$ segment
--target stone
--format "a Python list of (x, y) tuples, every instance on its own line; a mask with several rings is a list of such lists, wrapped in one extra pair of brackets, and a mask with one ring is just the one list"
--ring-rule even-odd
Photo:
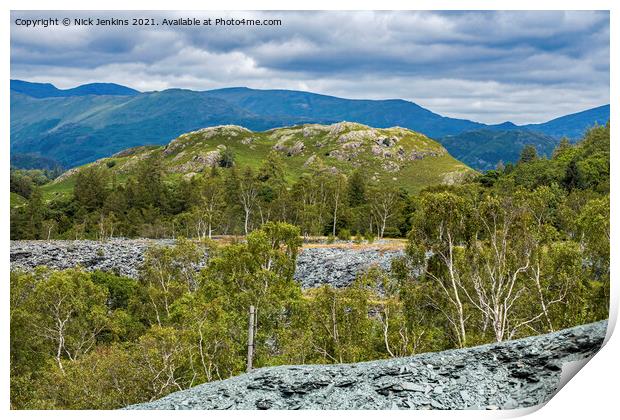
[[(65, 269), (79, 265), (89, 271), (100, 270), (114, 273), (136, 279), (144, 259), (144, 254), (150, 246), (174, 246), (175, 240), (119, 239), (103, 242), (87, 240), (69, 241), (62, 240), (42, 241), (10, 241), (10, 265), (12, 270), (18, 269), (30, 271), (37, 266), (45, 265), (54, 269)], [(336, 287), (345, 287), (352, 283), (358, 275), (373, 266), (389, 271), (392, 259), (403, 256), (404, 250), (382, 249), (378, 240), (376, 246), (360, 249), (329, 247), (303, 248), (298, 257), (294, 277), (304, 289), (316, 287), (326, 283)], [(205, 253), (205, 259), (195, 268), (198, 270), (206, 265), (208, 257)]]
[(417, 384), (409, 382), (405, 382), (400, 384), (403, 390), (407, 391), (418, 392), (422, 393), (425, 391), (425, 387), (422, 385)]
[(273, 403), (270, 400), (266, 399), (261, 399), (256, 402), (256, 408), (258, 408), (260, 410), (266, 410), (271, 408)]

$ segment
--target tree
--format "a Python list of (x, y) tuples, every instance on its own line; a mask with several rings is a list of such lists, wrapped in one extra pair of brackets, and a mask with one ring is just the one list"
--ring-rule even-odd
[(519, 162), (520, 163), (528, 163), (533, 161), (537, 159), (538, 157), (537, 151), (534, 145), (526, 145), (522, 150), (520, 155)]
[(225, 208), (224, 185), (221, 178), (217, 175), (204, 178), (196, 186), (199, 192), (198, 203), (190, 209), (190, 217), (194, 227), (194, 232), (196, 236), (203, 239), (207, 237), (211, 239), (214, 230), (221, 219)]
[(262, 224), (272, 219), (272, 215), (277, 216), (283, 221), (286, 217), (286, 211), (288, 206), (288, 202), (287, 184), (284, 177), (284, 168), (282, 160), (279, 154), (275, 151), (271, 151), (259, 169), (257, 174), (258, 186), (258, 198), (257, 202), (261, 223)]
[(566, 137), (562, 137), (560, 141), (554, 150), (552, 154), (552, 158), (557, 158), (561, 156), (566, 151), (571, 149), (571, 145), (569, 139)]
[(58, 225), (58, 223), (54, 220), (47, 219), (42, 222), (43, 237), (47, 240), (49, 241), (51, 238), (52, 234), (56, 229)]
[(400, 199), (400, 195), (398, 190), (391, 188), (379, 188), (381, 189), (376, 189), (371, 192), (369, 201), (371, 212), (376, 222), (377, 230), (377, 236), (382, 239), (388, 222), (392, 221), (400, 212), (403, 203)]
[(261, 182), (265, 182), (271, 180), (284, 180), (284, 165), (279, 153), (273, 150), (269, 152), (266, 158), (262, 163), (258, 170), (257, 179)]
[(296, 256), (301, 242), (299, 229), (289, 224), (268, 222), (259, 229), (248, 234), (246, 242), (228, 245), (214, 250), (211, 254), (207, 268), (202, 274), (203, 291), (207, 300), (212, 302), (216, 300), (222, 302), (223, 308), (236, 326), (229, 334), (233, 334), (235, 341), (241, 350), (245, 348), (247, 336), (247, 311), (251, 304), (257, 309), (258, 316), (256, 363), (258, 367), (267, 355), (278, 351), (269, 346), (277, 346), (279, 338), (288, 322), (291, 308), (300, 298), (301, 291), (298, 284), (293, 280)]
[(509, 198), (501, 199), (488, 196), (479, 204), (476, 215), (481, 227), (480, 239), (476, 241), (471, 250), (472, 271), (471, 276), (475, 294), (468, 293), (467, 287), (461, 287), (472, 305), (482, 313), (485, 327), (489, 323), (497, 342), (512, 336), (520, 328), (540, 318), (540, 312), (531, 318), (515, 323), (513, 319), (517, 308), (517, 302), (527, 290), (524, 273), (532, 266), (531, 257), (538, 245), (532, 235), (534, 227), (528, 219), (527, 209), (519, 206)]
[(36, 187), (31, 194), (30, 198), (27, 203), (24, 210), (24, 224), (23, 229), (24, 233), (27, 238), (36, 239), (40, 237), (40, 233), (42, 230), (42, 224), (43, 224), (45, 208), (41, 191)]
[(232, 150), (228, 147), (226, 147), (221, 154), (219, 161), (219, 166), (225, 168), (229, 168), (234, 166), (234, 154)]
[(109, 193), (108, 186), (108, 175), (103, 169), (95, 165), (92, 165), (77, 172), (75, 182), (75, 186), (73, 192), (76, 201), (88, 211), (101, 209)]
[(332, 235), (335, 236), (336, 234), (336, 229), (338, 221), (338, 217), (343, 210), (343, 194), (345, 190), (346, 183), (346, 179), (343, 175), (339, 174), (334, 176), (330, 186), (331, 193), (332, 217)]
[(253, 210), (256, 204), (258, 193), (258, 186), (251, 167), (247, 167), (244, 171), (242, 176), (239, 180), (239, 200), (244, 212), (244, 233), (247, 235), (249, 231), (250, 218)]
[(186, 292), (192, 293), (198, 288), (198, 276), (196, 269), (204, 255), (204, 251), (197, 245), (179, 237), (174, 247), (153, 247), (148, 249), (144, 258), (144, 263), (140, 271), (140, 281), (146, 288), (145, 292), (148, 298), (148, 306), (151, 310), (149, 316), (151, 323), (160, 326), (164, 326), (170, 317), (172, 304)]
[(187, 364), (184, 339), (183, 333), (171, 327), (154, 326), (138, 340), (138, 362), (145, 374), (151, 400), (159, 398), (173, 391), (179, 391), (191, 386), (193, 382), (188, 380), (183, 370)]
[(138, 162), (135, 174), (128, 182), (125, 189), (127, 197), (128, 204), (132, 207), (140, 209), (146, 209), (150, 207), (158, 208), (159, 210), (164, 212), (168, 210), (169, 202), (169, 192), (164, 180), (164, 173), (163, 160), (160, 153), (155, 153)]
[(313, 294), (310, 308), (311, 336), (311, 344), (313, 349), (319, 356), (319, 362), (338, 363), (355, 362), (376, 357), (374, 350), (376, 334), (374, 329), (376, 325), (369, 316), (370, 307), (369, 300), (374, 293), (368, 288), (363, 279), (358, 279), (354, 284), (344, 289), (338, 289), (328, 285), (323, 285)]
[(366, 185), (364, 176), (360, 170), (355, 170), (349, 177), (347, 181), (347, 197), (348, 203), (350, 207), (357, 207), (366, 203)]
[(610, 295), (610, 209), (609, 195), (588, 201), (581, 211), (576, 222), (579, 235), (580, 248), (584, 251), (584, 256), (587, 262), (587, 270), (592, 281), (591, 287), (598, 289), (599, 293), (594, 295), (596, 309), (592, 310), (597, 318), (606, 316), (609, 307)]
[(30, 306), (32, 311), (32, 332), (55, 348), (54, 352), (54, 358), (60, 370), (64, 372), (63, 363), (66, 357), (70, 360), (75, 360), (93, 349), (97, 341), (98, 335), (103, 331), (107, 324), (105, 301), (107, 297), (106, 290), (92, 282), (87, 274), (79, 270), (69, 270), (62, 272), (52, 272), (47, 279), (38, 282), (31, 296)]
[(428, 193), (422, 196), (412, 219), (412, 230), (410, 234), (407, 251), (413, 261), (414, 265), (423, 267), (424, 276), (428, 278), (443, 292), (439, 295), (446, 299), (447, 306), (444, 310), (441, 302), (436, 303), (437, 309), (443, 312), (453, 329), (458, 347), (465, 347), (467, 343), (467, 333), (466, 322), (468, 318), (464, 301), (467, 299), (463, 291), (465, 278), (465, 250), (464, 246), (470, 239), (472, 225), (470, 219), (473, 209), (471, 203), (465, 198), (449, 192)]
[(311, 166), (309, 174), (303, 174), (293, 186), (291, 192), (293, 212), (292, 218), (295, 224), (301, 227), (303, 236), (322, 234), (326, 225), (329, 225), (330, 214), (331, 188), (330, 176), (318, 157)]
[(98, 239), (101, 241), (105, 241), (114, 237), (115, 230), (118, 225), (118, 220), (115, 214), (111, 212), (106, 215), (102, 212), (99, 216), (98, 224)]

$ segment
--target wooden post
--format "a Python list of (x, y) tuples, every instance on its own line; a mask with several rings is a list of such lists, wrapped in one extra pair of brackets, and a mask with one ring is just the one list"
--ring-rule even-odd
[(251, 305), (249, 311), (248, 337), (247, 360), (247, 372), (251, 372), (252, 368), (254, 352), (254, 345), (255, 323), (255, 309), (253, 305)]

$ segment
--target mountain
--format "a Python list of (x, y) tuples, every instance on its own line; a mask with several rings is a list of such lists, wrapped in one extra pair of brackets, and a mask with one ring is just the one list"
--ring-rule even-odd
[(256, 114), (298, 118), (309, 120), (353, 121), (379, 128), (398, 126), (409, 128), (434, 138), (484, 126), (483, 124), (467, 120), (444, 117), (428, 110), (412, 102), (399, 99), (381, 100), (366, 100), (346, 99), (306, 92), (285, 90), (260, 90), (245, 88), (228, 88), (205, 92), (210, 96), (220, 98)]
[(295, 118), (280, 119), (256, 115), (221, 99), (209, 96), (204, 93), (177, 89), (132, 96), (105, 96), (97, 95), (66, 97), (35, 98), (17, 93), (11, 93), (11, 152), (37, 154), (55, 159), (64, 167), (72, 167), (93, 161), (130, 147), (152, 144), (164, 144), (183, 133), (205, 127), (233, 123), (260, 130), (308, 121)]
[(62, 97), (97, 95), (103, 95), (126, 96), (138, 95), (140, 92), (125, 86), (112, 83), (94, 83), (82, 85), (71, 89), (59, 89), (49, 83), (36, 83), (19, 80), (10, 80), (10, 87), (11, 91), (37, 98)]
[[(65, 90), (56, 89), (53, 85), (11, 80), (11, 153), (46, 157), (59, 162), (63, 167), (73, 167), (87, 163), (127, 148), (147, 144), (162, 145), (183, 133), (210, 126), (232, 124), (259, 131), (280, 127), (306, 123), (330, 124), (341, 121), (352, 121), (380, 128), (399, 126), (413, 130), (442, 141), (465, 132), (485, 131), (476, 134), (476, 153), (483, 153), (486, 157), (469, 155), (469, 147), (451, 147), (457, 159), (468, 159), (476, 169), (483, 169), (487, 166), (477, 166), (479, 161), (492, 164), (489, 156), (497, 152), (489, 149), (497, 146), (497, 140), (492, 131), (523, 131), (518, 137), (521, 144), (538, 143), (540, 134), (557, 138), (565, 135), (575, 139), (596, 122), (603, 123), (609, 119), (609, 105), (555, 119), (546, 123), (518, 126), (510, 122), (494, 125), (489, 125), (467, 120), (444, 117), (411, 102), (399, 99), (381, 100), (352, 100), (307, 92), (283, 90), (259, 90), (240, 87), (220, 89), (202, 92), (180, 89), (141, 93), (129, 88), (112, 84), (91, 84)], [(514, 154), (510, 146), (505, 152), (499, 151), (498, 157), (507, 163)]]
[(42, 156), (32, 154), (24, 153), (16, 153), (11, 155), (11, 166), (22, 169), (45, 169), (50, 170), (61, 169), (62, 167), (59, 162), (49, 158)]
[(610, 105), (604, 105), (595, 108), (557, 118), (541, 124), (530, 124), (521, 127), (529, 130), (542, 132), (547, 135), (559, 138), (564, 136), (570, 139), (575, 140), (581, 137), (586, 129), (596, 124), (603, 125), (607, 123), (610, 119)]
[(232, 151), (236, 165), (257, 169), (271, 152), (275, 151), (282, 157), (286, 179), (294, 181), (303, 173), (319, 167), (332, 173), (349, 174), (358, 167), (369, 176), (368, 182), (401, 187), (413, 193), (428, 185), (457, 183), (475, 172), (451, 156), (440, 144), (421, 134), (402, 128), (377, 129), (356, 123), (343, 122), (330, 125), (309, 124), (257, 132), (238, 126), (216, 126), (184, 134), (164, 146), (140, 147), (129, 149), (85, 166), (68, 171), (52, 183), (42, 188), (46, 194), (62, 191), (70, 191), (76, 174), (85, 167), (97, 166), (116, 175), (115, 179), (122, 180), (133, 174), (139, 162), (151, 156), (157, 156), (169, 176), (174, 177), (180, 174), (189, 177), (218, 165), (225, 150)]
[(558, 139), (542, 133), (528, 130), (497, 130), (486, 129), (468, 131), (455, 135), (441, 137), (440, 141), (452, 156), (458, 156), (459, 160), (478, 170), (485, 170), (494, 169), (499, 162), (516, 162), (519, 158), (521, 150), (527, 145), (534, 145), (540, 155), (549, 156), (559, 141)]

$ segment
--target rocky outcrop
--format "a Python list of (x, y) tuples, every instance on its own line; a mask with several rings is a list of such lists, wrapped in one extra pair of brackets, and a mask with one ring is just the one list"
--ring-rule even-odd
[[(139, 269), (143, 262), (146, 250), (151, 246), (172, 246), (175, 240), (118, 240), (104, 242), (83, 240), (75, 241), (12, 241), (10, 249), (11, 269), (31, 270), (37, 266), (46, 266), (57, 269), (65, 269), (79, 265), (88, 270), (100, 270), (114, 272), (127, 277), (137, 278)], [(375, 247), (356, 248), (352, 247), (315, 247), (302, 249), (298, 257), (295, 279), (305, 288), (315, 287), (326, 283), (338, 287), (347, 286), (362, 272), (375, 265), (389, 271), (392, 258), (403, 255), (403, 250), (382, 250), (380, 244)]]
[(509, 409), (533, 406), (546, 402), (557, 388), (564, 363), (590, 357), (599, 350), (605, 337), (607, 322), (603, 321), (544, 335), (472, 348), (425, 354), (409, 357), (352, 364), (285, 366), (258, 369), (252, 372), (225, 380), (205, 384), (171, 394), (159, 400), (127, 407), (131, 409)]

